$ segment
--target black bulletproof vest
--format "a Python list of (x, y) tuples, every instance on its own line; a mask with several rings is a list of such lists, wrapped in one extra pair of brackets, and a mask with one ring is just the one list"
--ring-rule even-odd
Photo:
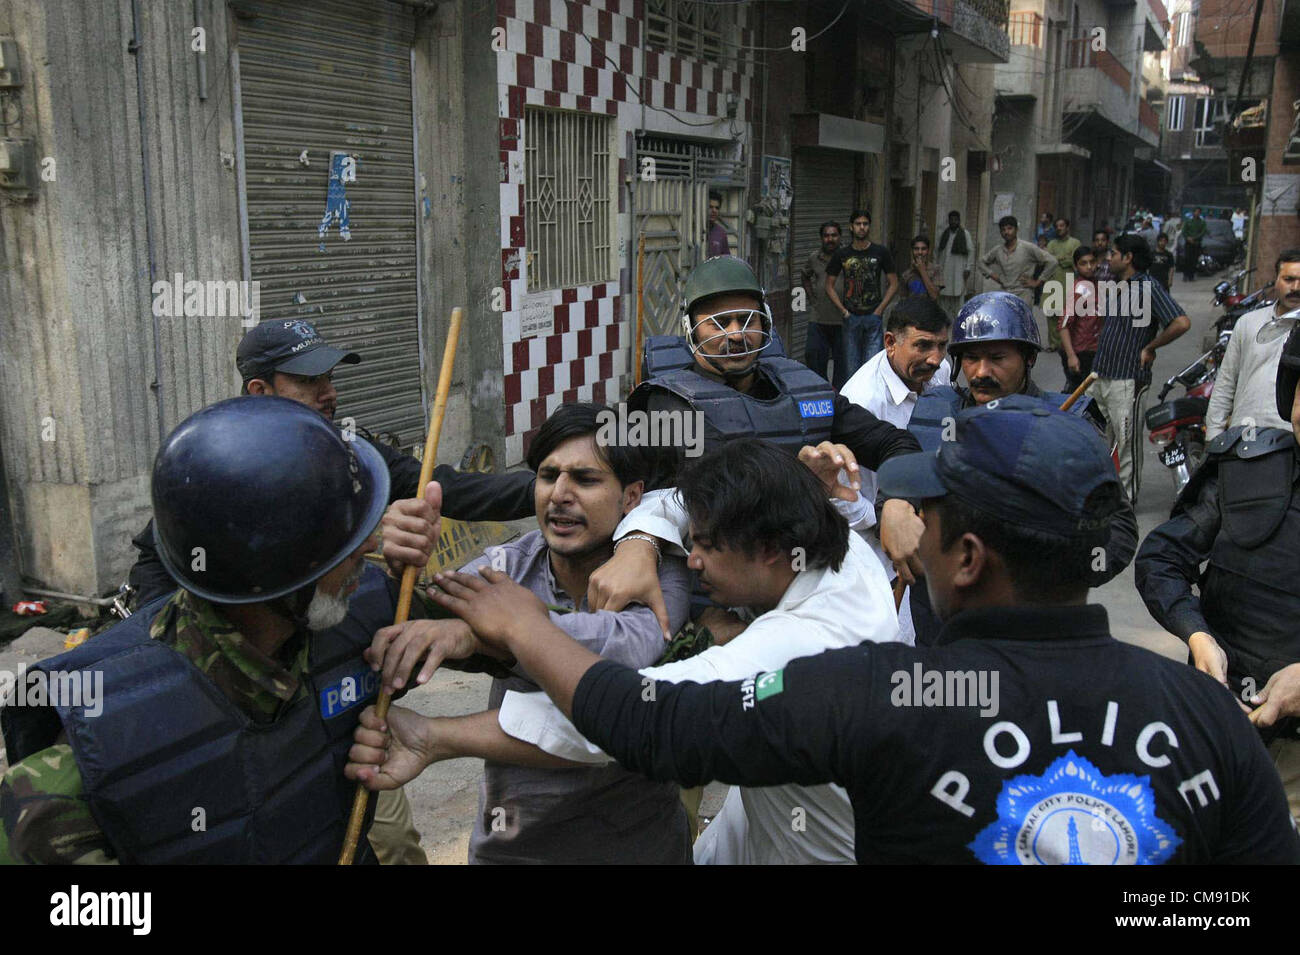
[(1202, 613), (1228, 655), (1230, 682), (1235, 684), (1250, 678), (1260, 690), (1275, 671), (1300, 660), (1300, 631), (1295, 624), (1300, 605), (1300, 525), (1300, 498), (1295, 489), (1300, 476), (1294, 435), (1283, 429), (1259, 429), (1256, 441), (1240, 441), (1240, 428), (1233, 428), (1210, 445), (1211, 454), (1196, 485), (1217, 471), (1221, 524), (1200, 584)]
[(784, 358), (763, 358), (758, 361), (756, 373), (771, 381), (778, 393), (774, 398), (760, 399), (690, 370), (671, 371), (641, 384), (628, 399), (629, 410), (646, 410), (651, 393), (658, 390), (674, 394), (703, 415), (705, 422), (705, 450), (710, 451), (728, 440), (745, 437), (756, 437), (796, 453), (800, 447), (829, 439), (832, 432), (835, 392), (827, 382), (800, 363)]
[[(341, 848), (355, 788), (342, 774), (360, 712), (377, 693), (379, 679), (360, 656), (377, 629), (391, 623), (395, 606), (384, 574), (368, 566), (342, 625), (311, 635), (306, 691), (268, 724), (253, 723), (183, 654), (149, 637), (150, 624), (165, 601), (158, 601), (72, 651), (42, 662), (33, 671), (103, 673), (102, 712), (90, 716), (85, 706), (5, 707), (2, 727), (13, 763), (53, 744), (62, 727), (73, 750), (91, 812), (124, 863), (277, 864), (334, 864)], [(358, 847), (357, 863), (376, 861), (363, 834)], [(375, 802), (372, 798), (363, 833), (369, 829)]]

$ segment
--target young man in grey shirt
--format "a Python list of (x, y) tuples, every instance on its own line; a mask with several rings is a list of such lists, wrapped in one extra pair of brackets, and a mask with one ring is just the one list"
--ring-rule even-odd
[[(463, 568), (468, 573), (488, 564), (530, 590), (551, 608), (551, 621), (584, 646), (607, 659), (638, 668), (656, 663), (666, 651), (662, 630), (653, 612), (636, 604), (619, 613), (585, 610), (589, 574), (613, 554), (612, 535), (621, 518), (638, 504), (651, 463), (638, 449), (605, 441), (602, 425), (614, 412), (595, 404), (562, 405), (540, 428), (528, 449), (528, 465), (537, 473), (535, 499), (539, 530), (489, 551)], [(612, 764), (582, 769), (555, 769), (545, 760), (532, 767), (487, 761), (469, 851), (470, 863), (633, 863), (656, 864), (691, 862), (690, 830), (677, 785), (652, 782)], [(440, 665), (489, 671), (494, 675), (487, 708), (497, 710), (507, 691), (538, 692), (538, 687), (522, 669), (481, 646), (466, 624), (455, 619), (418, 619), (380, 631), (366, 656), (377, 669), (382, 661), (384, 685), (399, 691), (406, 682), (398, 675), (400, 662), (425, 659), (413, 682), (425, 683)], [(403, 528), (386, 528), (383, 553), (392, 563), (421, 563), (436, 539), (436, 513), (430, 507), (427, 513), (404, 515)], [(666, 556), (659, 566), (659, 581), (674, 634), (687, 622), (690, 576), (682, 560)], [(425, 611), (447, 616), (429, 601)], [(495, 716), (489, 713), (491, 729), (497, 728)]]

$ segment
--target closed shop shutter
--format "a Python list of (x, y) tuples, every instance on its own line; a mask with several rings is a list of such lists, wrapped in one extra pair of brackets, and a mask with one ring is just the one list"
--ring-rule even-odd
[[(843, 240), (851, 238), (848, 220), (852, 210), (856, 175), (856, 154), (842, 151), (806, 148), (795, 150), (793, 166), (793, 196), (791, 220), (791, 269), (792, 285), (796, 282), (809, 256), (820, 248), (820, 224), (828, 220), (840, 222)], [(788, 354), (803, 360), (810, 309), (793, 313), (791, 341), (787, 345)]]
[[(334, 378), (340, 394), (338, 414), (372, 430), (396, 432), (404, 445), (418, 443), (425, 429), (418, 324), (417, 245), (410, 61), (414, 14), (406, 7), (381, 0), (280, 0), (239, 4), (237, 42), (251, 278), (260, 282), (261, 320), (303, 318), (312, 322), (330, 343), (361, 355), (360, 365), (337, 365)], [(332, 152), (355, 158), (355, 181), (345, 184), (351, 239), (343, 240), (338, 221), (331, 221), (323, 237), (318, 234), (326, 210)]]

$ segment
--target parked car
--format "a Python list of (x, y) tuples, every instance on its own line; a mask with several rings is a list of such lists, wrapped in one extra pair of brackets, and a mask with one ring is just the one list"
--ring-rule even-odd
[[(1202, 243), (1201, 253), (1212, 257), (1220, 267), (1230, 265), (1244, 255), (1244, 249), (1241, 241), (1236, 238), (1230, 221), (1218, 219), (1206, 219), (1207, 231)], [(1183, 259), (1185, 242), (1184, 236), (1180, 233), (1176, 243), (1175, 254), (1180, 265)]]

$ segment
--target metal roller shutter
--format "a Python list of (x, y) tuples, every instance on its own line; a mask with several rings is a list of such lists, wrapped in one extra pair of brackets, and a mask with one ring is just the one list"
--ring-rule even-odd
[[(820, 248), (820, 224), (828, 220), (840, 222), (843, 239), (851, 239), (848, 219), (852, 210), (856, 172), (856, 155), (848, 152), (820, 149), (797, 149), (794, 154), (793, 171), (793, 197), (791, 219), (791, 270), (792, 282), (796, 280), (809, 256)], [(804, 358), (809, 311), (793, 313), (791, 342), (787, 346), (789, 354), (801, 360)]]
[[(425, 430), (418, 328), (417, 236), (410, 61), (414, 16), (408, 8), (381, 0), (241, 2), (238, 15), (239, 76), (251, 279), (260, 282), (261, 319), (307, 318), (330, 343), (361, 354), (360, 365), (338, 365), (334, 378), (340, 394), (339, 413), (374, 431), (394, 431), (405, 445), (418, 442)], [(346, 184), (351, 236), (346, 242), (333, 221), (322, 239), (317, 235), (326, 207), (331, 152), (341, 151), (356, 159), (356, 180)], [(299, 161), (305, 150), (309, 164)]]

